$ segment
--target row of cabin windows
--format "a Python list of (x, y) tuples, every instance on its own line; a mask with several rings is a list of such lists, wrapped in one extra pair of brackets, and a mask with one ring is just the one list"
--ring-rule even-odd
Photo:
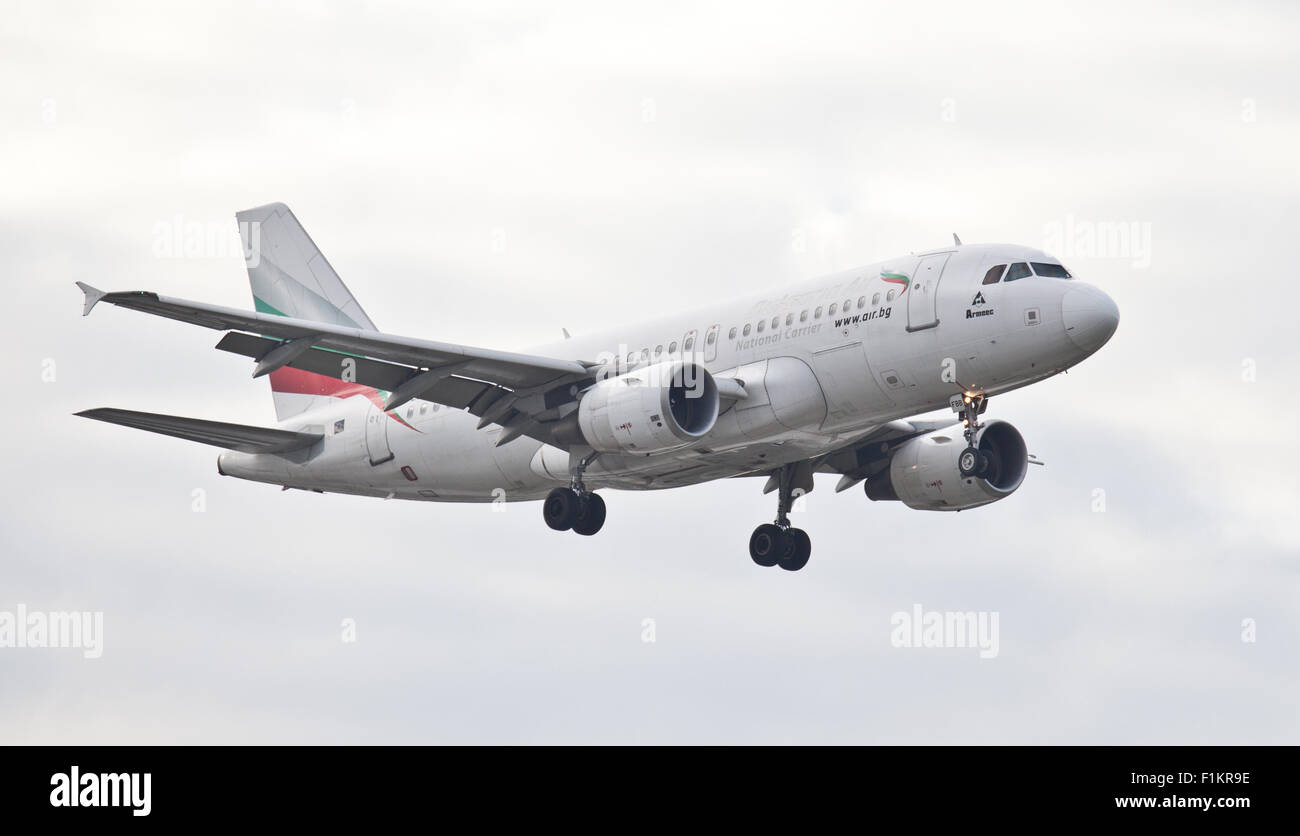
[[(665, 354), (664, 345), (660, 344), (655, 347), (652, 354), (650, 348), (644, 348), (639, 352), (629, 352), (625, 361), (630, 365), (640, 361), (649, 361), (652, 357), (657, 360)], [(693, 335), (686, 338), (682, 345), (683, 352), (689, 352), (694, 349), (695, 339)], [(675, 340), (668, 344), (667, 354), (671, 356), (677, 353), (678, 344)], [(716, 332), (710, 332), (707, 339), (708, 345), (713, 345), (716, 341)]]
[[(436, 413), (440, 408), (440, 404), (425, 402), (419, 402), (418, 411), (419, 415), (425, 415), (431, 410)], [(407, 407), (405, 414), (408, 419), (415, 417), (417, 406), (413, 404)], [(341, 431), (341, 427), (336, 426), (336, 431)]]
[[(760, 320), (756, 325), (746, 324), (739, 330), (740, 336), (749, 336), (752, 332), (763, 333), (769, 325), (768, 320)], [(825, 310), (826, 316), (830, 317), (841, 311), (840, 303), (831, 303)], [(811, 313), (812, 320), (820, 320), (823, 315), (823, 306), (817, 306)], [(798, 314), (798, 322), (803, 323), (809, 321), (810, 313), (806, 308)], [(868, 297), (864, 295), (858, 298), (856, 305), (857, 309), (864, 309), (868, 303)], [(874, 306), (879, 305), (883, 296), (879, 291), (871, 296), (870, 304)], [(783, 320), (787, 328), (795, 323), (795, 313), (788, 313)], [(853, 299), (845, 299), (842, 306), (842, 312), (846, 313), (853, 308)], [(770, 328), (775, 329), (780, 327), (782, 317), (776, 316), (770, 320)], [(890, 289), (884, 296), (885, 301), (892, 302), (896, 296), (896, 289)], [(739, 328), (734, 325), (729, 332), (729, 339), (736, 339)]]
[[(825, 315), (830, 317), (841, 311), (845, 313), (853, 309), (853, 299), (845, 299), (841, 308), (840, 303), (831, 303), (826, 309), (819, 305), (810, 313), (813, 320), (821, 319), (825, 309)], [(650, 348), (644, 348), (639, 352), (629, 352), (626, 358), (628, 364), (636, 363), (639, 358), (642, 362), (660, 359), (664, 353), (664, 347), (661, 343), (655, 347), (652, 354)], [(752, 333), (762, 333), (770, 326), (767, 319), (745, 325), (741, 328), (737, 326), (730, 327), (728, 338), (735, 339), (739, 332), (741, 336), (748, 336)], [(694, 336), (688, 336), (681, 347), (685, 353), (693, 350), (695, 341)], [(710, 330), (706, 337), (706, 343), (710, 346), (715, 344), (718, 332)], [(896, 297), (897, 289), (890, 289), (883, 296), (885, 302), (892, 302)], [(877, 292), (871, 296), (870, 305), (875, 306), (881, 303), (883, 293)], [(778, 315), (771, 318), (770, 327), (775, 330), (781, 326), (782, 317)], [(868, 297), (864, 295), (857, 299), (856, 308), (860, 310), (868, 305)], [(796, 315), (792, 312), (785, 315), (784, 322), (787, 327), (794, 325)], [(807, 322), (810, 316), (809, 310), (805, 309), (798, 314), (798, 321), (802, 323)], [(675, 340), (666, 347), (668, 355), (676, 354), (678, 345)]]
[(1002, 264), (991, 267), (987, 272), (982, 284), (987, 285), (994, 284), (1000, 281), (1011, 282), (1034, 275), (1050, 278), (1070, 279), (1074, 278), (1062, 264), (1035, 262), (1019, 262), (1010, 265)]

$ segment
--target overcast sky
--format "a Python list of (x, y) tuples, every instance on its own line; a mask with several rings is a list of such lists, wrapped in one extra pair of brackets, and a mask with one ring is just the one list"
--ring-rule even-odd
[[(1294, 237), (1300, 224), (1299, 16), (1293, 4), (912, 4), (435, 4), (18, 4), (0, 16), (0, 277), (6, 291), (5, 408), (0, 415), (0, 609), (103, 611), (104, 656), (90, 661), (74, 650), (0, 648), (0, 743), (335, 742), (713, 742), (1300, 743), (1297, 428)], [(735, 480), (662, 493), (608, 493), (609, 523), (594, 539), (548, 531), (536, 502), (493, 508), (322, 496), (218, 477), (215, 449), (72, 417), (79, 408), (114, 406), (265, 425), (275, 420), (266, 382), (250, 380), (247, 360), (212, 350), (217, 333), (109, 307), (84, 320), (75, 281), (250, 307), (240, 255), (222, 244), (237, 209), (286, 201), (383, 331), (510, 350), (698, 305), (962, 239), (1045, 246), (1118, 300), (1123, 320), (1109, 345), (1067, 375), (992, 400), (987, 415), (1011, 421), (1045, 462), (1009, 500), (960, 515), (913, 511), (820, 481), (796, 523), (813, 535), (813, 560), (800, 574), (755, 568), (745, 552), (750, 531), (775, 513), (758, 480)], [(914, 607), (1000, 614), (1000, 653), (892, 647), (890, 617)], [(171, 245), (189, 229), (213, 230), (213, 243), (187, 255)], [(1124, 247), (1090, 237), (1114, 224), (1136, 233)], [(355, 619), (357, 641), (342, 641), (342, 620)]]

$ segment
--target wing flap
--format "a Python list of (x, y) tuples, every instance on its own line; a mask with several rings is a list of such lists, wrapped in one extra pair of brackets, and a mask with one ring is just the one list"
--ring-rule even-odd
[(78, 416), (148, 431), (246, 453), (275, 453), (288, 452), (310, 446), (323, 438), (323, 434), (283, 430), (112, 408), (98, 408), (77, 412)]
[[(310, 372), (337, 380), (342, 379), (386, 392), (394, 392), (407, 381), (422, 372), (419, 368), (312, 347), (285, 365), (289, 368)], [(418, 398), (459, 409), (467, 408), (488, 389), (499, 389), (490, 382), (468, 379), (457, 375), (444, 378), (421, 392)], [(277, 340), (231, 331), (217, 343), (217, 349), (256, 359), (263, 357), (283, 343)]]

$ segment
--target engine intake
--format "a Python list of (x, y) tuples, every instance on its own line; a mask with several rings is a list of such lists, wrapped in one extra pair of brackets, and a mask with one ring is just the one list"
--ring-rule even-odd
[(981, 477), (962, 477), (957, 459), (966, 446), (962, 427), (958, 425), (934, 431), (905, 442), (894, 451), (886, 471), (867, 480), (865, 488), (867, 497), (874, 501), (900, 500), (909, 507), (920, 510), (956, 511), (982, 506), (1009, 496), (1023, 483), (1028, 467), (1028, 452), (1023, 438), (1013, 425), (999, 420), (991, 420), (981, 427), (974, 444), (989, 457), (988, 471)]
[(605, 452), (650, 454), (664, 452), (688, 445), (713, 429), (719, 413), (719, 394), (713, 377), (703, 366), (693, 362), (677, 360), (659, 363), (599, 381), (582, 396), (577, 411), (578, 427), (585, 441), (596, 451)]

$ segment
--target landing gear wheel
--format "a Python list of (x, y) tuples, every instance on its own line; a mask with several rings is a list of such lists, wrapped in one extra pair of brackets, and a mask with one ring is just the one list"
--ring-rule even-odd
[(588, 536), (596, 534), (602, 527), (606, 518), (606, 508), (603, 498), (594, 493), (585, 493), (579, 499), (577, 515), (572, 523), (572, 530), (579, 535)]
[(989, 458), (984, 452), (974, 447), (968, 447), (963, 450), (958, 459), (959, 471), (963, 477), (982, 476), (989, 468)]
[(569, 488), (556, 488), (549, 493), (544, 502), (543, 509), (544, 520), (551, 529), (558, 531), (566, 531), (573, 527), (579, 512), (579, 495)]
[(776, 566), (784, 556), (789, 546), (787, 533), (774, 524), (764, 524), (757, 527), (751, 536), (749, 546), (750, 556), (757, 565), (764, 567)]
[(808, 564), (811, 552), (811, 542), (809, 537), (802, 529), (790, 528), (785, 533), (792, 546), (792, 553), (779, 561), (778, 565), (783, 569), (789, 571), (798, 571)]

